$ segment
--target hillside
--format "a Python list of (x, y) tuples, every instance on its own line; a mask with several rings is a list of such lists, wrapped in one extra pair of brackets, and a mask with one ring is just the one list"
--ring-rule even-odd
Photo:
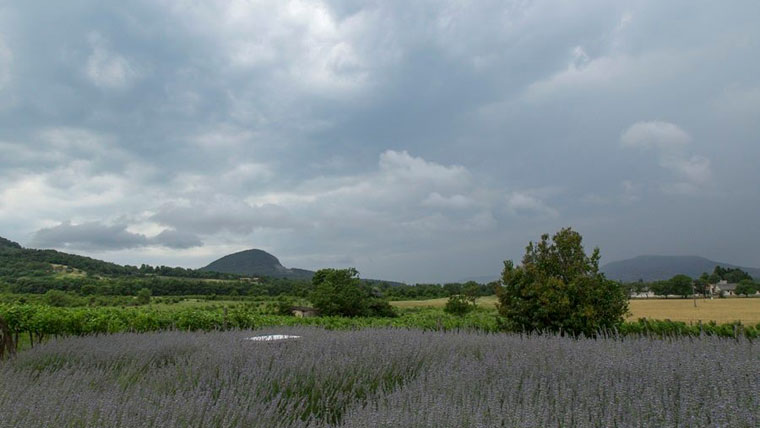
[(711, 273), (716, 266), (732, 268), (739, 268), (756, 278), (760, 278), (760, 269), (743, 267), (727, 263), (713, 261), (703, 257), (693, 256), (668, 256), (644, 255), (629, 259), (607, 263), (601, 269), (606, 275), (610, 279), (626, 282), (634, 282), (639, 280), (652, 281), (668, 279), (678, 274), (684, 274), (694, 278), (698, 277), (704, 272)]
[(276, 257), (262, 250), (256, 249), (251, 249), (227, 255), (200, 269), (202, 271), (209, 271), (254, 276), (264, 276), (277, 278), (298, 279), (304, 279), (309, 280), (313, 276), (314, 272), (306, 270), (293, 268), (285, 268)]
[(12, 277), (22, 275), (37, 276), (54, 273), (54, 265), (65, 266), (92, 274), (105, 275), (132, 275), (137, 273), (137, 267), (124, 266), (87, 257), (57, 251), (49, 249), (34, 249), (24, 248), (17, 243), (0, 237), (0, 277)]
[(4, 238), (0, 237), (0, 248), (4, 248), (21, 249), (21, 245), (17, 243)]
[(202, 272), (198, 270), (176, 267), (158, 266), (154, 267), (146, 265), (139, 267), (127, 265), (123, 265), (50, 249), (37, 249), (25, 248), (13, 241), (0, 237), (0, 279), (13, 280), (24, 277), (35, 278), (54, 277), (62, 272), (77, 272), (77, 276), (86, 276), (97, 277), (104, 276), (117, 278), (153, 276), (157, 275), (178, 278), (229, 279), (236, 279), (237, 275), (213, 272)]

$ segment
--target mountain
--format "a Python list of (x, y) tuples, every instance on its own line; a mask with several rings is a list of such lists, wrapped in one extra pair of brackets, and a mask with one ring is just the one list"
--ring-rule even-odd
[(668, 256), (644, 255), (629, 259), (607, 263), (601, 269), (609, 279), (626, 282), (634, 282), (640, 279), (647, 282), (652, 281), (668, 279), (678, 274), (684, 274), (694, 278), (698, 277), (704, 272), (711, 273), (716, 266), (731, 268), (738, 268), (748, 273), (755, 278), (760, 278), (760, 269), (743, 267), (731, 264), (713, 261), (703, 257), (693, 256)]
[(293, 268), (287, 268), (282, 265), (276, 257), (262, 250), (256, 249), (250, 249), (225, 256), (200, 269), (203, 271), (210, 271), (255, 276), (262, 276), (292, 279), (301, 279), (310, 280), (315, 272), (306, 270)]

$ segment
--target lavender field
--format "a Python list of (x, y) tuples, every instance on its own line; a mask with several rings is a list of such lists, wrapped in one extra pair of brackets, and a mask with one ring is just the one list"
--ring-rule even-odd
[[(80, 337), (55, 340), (21, 353), (13, 360), (0, 362), (0, 427), (321, 427), (334, 426), (357, 427), (651, 427), (674, 426), (760, 427), (760, 343), (712, 337), (663, 340), (633, 337), (577, 340), (553, 336), (534, 336), (385, 329), (333, 331), (304, 327), (205, 333), (171, 332)], [(266, 333), (297, 335), (302, 338), (273, 342), (257, 342), (244, 339)]]

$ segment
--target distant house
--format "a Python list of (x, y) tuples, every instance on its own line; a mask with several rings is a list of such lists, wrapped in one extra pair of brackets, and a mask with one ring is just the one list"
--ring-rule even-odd
[(725, 280), (721, 280), (715, 284), (710, 284), (710, 294), (715, 295), (732, 296), (736, 295), (736, 288), (738, 284), (734, 283), (729, 283)]
[(631, 298), (652, 298), (657, 297), (653, 291), (644, 291), (642, 292), (631, 292), (630, 297)]
[(300, 317), (314, 317), (319, 315), (319, 311), (317, 309), (309, 307), (294, 306), (290, 308), (290, 311), (293, 316)]

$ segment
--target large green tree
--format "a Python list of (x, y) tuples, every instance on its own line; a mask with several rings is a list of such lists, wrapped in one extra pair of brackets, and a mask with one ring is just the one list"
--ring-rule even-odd
[(747, 297), (756, 293), (758, 289), (758, 285), (751, 280), (743, 279), (739, 283), (736, 287), (735, 292), (737, 295), (743, 295)]
[(358, 277), (358, 271), (352, 267), (347, 269), (322, 269), (316, 272), (312, 278), (313, 290), (309, 298), (313, 305), (324, 315), (357, 316), (394, 316), (395, 312), (386, 300), (378, 296), (375, 296), (369, 286), (362, 283)]
[(603, 329), (611, 329), (621, 324), (628, 309), (628, 296), (620, 284), (606, 279), (599, 269), (600, 254), (597, 247), (589, 257), (584, 252), (581, 235), (570, 228), (563, 228), (550, 239), (548, 234), (543, 235), (538, 243), (529, 242), (521, 266), (515, 266), (511, 260), (505, 261), (502, 276), (502, 286), (498, 289), (499, 312), (507, 329), (515, 331), (560, 331), (575, 335), (583, 334), (591, 337)]
[(671, 278), (668, 282), (668, 294), (678, 295), (685, 298), (694, 293), (695, 289), (694, 286), (694, 282), (691, 277), (686, 275), (680, 274)]

